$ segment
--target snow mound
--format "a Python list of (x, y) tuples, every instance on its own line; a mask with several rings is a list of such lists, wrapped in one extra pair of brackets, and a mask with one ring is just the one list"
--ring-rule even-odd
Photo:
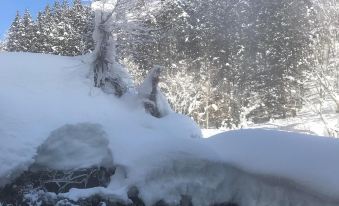
[(128, 201), (127, 193), (130, 187), (136, 186), (140, 191), (140, 195), (147, 205), (151, 205), (160, 200), (176, 205), (183, 195), (191, 196), (194, 205), (205, 205), (226, 202), (234, 202), (241, 205), (339, 205), (339, 140), (277, 131), (257, 130), (242, 130), (223, 133), (207, 139), (201, 138), (201, 131), (191, 119), (180, 114), (172, 113), (161, 119), (155, 118), (146, 113), (143, 106), (132, 108), (122, 100), (106, 94), (100, 90), (92, 87), (93, 83), (88, 77), (90, 67), (79, 57), (74, 58), (35, 54), (11, 53), (0, 53), (0, 166), (0, 187), (11, 180), (12, 176), (34, 164), (38, 166), (56, 169), (73, 169), (103, 164), (113, 164), (116, 170), (107, 188), (100, 187), (87, 189), (72, 189), (67, 193), (58, 195), (74, 200), (98, 194)]
[(36, 169), (40, 169), (68, 170), (86, 168), (90, 168), (94, 166), (102, 166), (109, 168), (113, 166), (112, 154), (108, 147), (107, 134), (102, 129), (100, 125), (85, 123), (74, 125), (66, 125), (58, 129), (53, 131), (46, 141), (38, 148), (33, 168)]
[(326, 196), (333, 199), (339, 200), (339, 164), (339, 140), (331, 138), (321, 137), (302, 134), (274, 130), (252, 129), (240, 130), (226, 132), (213, 136), (205, 141), (217, 152), (221, 161), (229, 163), (251, 173), (270, 177), (274, 176), (288, 179), (298, 184), (305, 190)]
[[(174, 136), (180, 139), (201, 136), (201, 132), (197, 125), (189, 118), (174, 113), (163, 119), (154, 118), (145, 112), (142, 106), (131, 109), (129, 105), (110, 95), (103, 93), (101, 89), (93, 88), (93, 83), (89, 77), (90, 67), (82, 57), (73, 58), (49, 55), (24, 53), (5, 53), (0, 54), (0, 130), (1, 143), (0, 148), (0, 186), (6, 183), (15, 171), (19, 172), (27, 168), (34, 162), (34, 158), (37, 154), (37, 149), (50, 136), (51, 132), (68, 124), (74, 125), (85, 122), (100, 125), (107, 134), (108, 147), (113, 153), (114, 159), (121, 161), (116, 164), (124, 164), (132, 161), (132, 157), (137, 157), (138, 153), (125, 150), (128, 146), (140, 152), (147, 150), (143, 145), (148, 145), (147, 138), (158, 139), (169, 139)], [(58, 168), (69, 167), (69, 161), (64, 165), (51, 160), (49, 167)], [(66, 141), (67, 137), (63, 137), (60, 132), (51, 136), (58, 136)], [(77, 144), (83, 141), (80, 137), (74, 140)], [(54, 148), (43, 147), (48, 151)], [(88, 150), (87, 153), (96, 153), (96, 149), (92, 152)], [(53, 151), (52, 153), (61, 153), (61, 151)], [(133, 142), (139, 142), (139, 145), (134, 145)], [(44, 158), (38, 157), (39, 162)], [(77, 148), (76, 144), (71, 144)], [(71, 147), (67, 148), (71, 152)]]
[(179, 205), (181, 199), (183, 194), (191, 198), (193, 205), (201, 206), (228, 203), (233, 203), (239, 205), (253, 205), (260, 206), (267, 205), (271, 206), (294, 205), (317, 206), (332, 205), (339, 203), (318, 195), (310, 194), (294, 183), (280, 177), (270, 177), (251, 174), (225, 163), (217, 161), (180, 158), (180, 159), (168, 162), (165, 167), (155, 170), (146, 177), (145, 180), (136, 184), (141, 189), (140, 193), (147, 205), (151, 205), (160, 200), (159, 197), (166, 197), (165, 200), (174, 205)]

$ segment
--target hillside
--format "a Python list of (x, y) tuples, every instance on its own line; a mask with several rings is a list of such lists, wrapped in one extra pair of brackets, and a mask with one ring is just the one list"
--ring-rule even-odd
[[(146, 113), (132, 93), (119, 99), (111, 95), (104, 94), (100, 89), (94, 88), (90, 76), (88, 56), (71, 58), (58, 56), (24, 53), (0, 53), (0, 166), (0, 204), (14, 203), (6, 194), (15, 186), (21, 190), (16, 192), (21, 199), (14, 200), (22, 204), (35, 205), (39, 204), (64, 205), (68, 202), (77, 205), (87, 205), (81, 201), (98, 196), (100, 205), (113, 205), (117, 203), (124, 205), (186, 205), (190, 203), (194, 205), (278, 205), (339, 205), (339, 140), (296, 133), (260, 129), (225, 132), (207, 139), (203, 139), (199, 128), (190, 118), (173, 112), (159, 120)], [(64, 174), (88, 176), (95, 181), (86, 180), (84, 186), (78, 187)], [(104, 176), (88, 174), (89, 171), (104, 171)], [(58, 183), (58, 189), (49, 189), (48, 183)], [(61, 189), (60, 184), (67, 180), (69, 184)], [(53, 178), (45, 176), (54, 174)], [(38, 182), (34, 177), (41, 178)], [(90, 182), (97, 182), (91, 186)]]

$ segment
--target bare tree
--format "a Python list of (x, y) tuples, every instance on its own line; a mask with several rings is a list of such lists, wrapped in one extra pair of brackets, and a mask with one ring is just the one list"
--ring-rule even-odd
[(157, 66), (155, 66), (149, 73), (142, 84), (138, 87), (138, 94), (142, 101), (144, 105), (145, 110), (153, 116), (159, 118), (163, 117), (170, 113), (171, 112), (171, 108), (169, 105), (167, 100), (160, 90), (159, 87), (160, 76), (162, 68), (163, 67)]

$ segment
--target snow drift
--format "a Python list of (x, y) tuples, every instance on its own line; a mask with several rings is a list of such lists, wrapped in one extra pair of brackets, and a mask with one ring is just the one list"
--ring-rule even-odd
[(104, 94), (101, 90), (92, 87), (93, 83), (88, 77), (89, 67), (79, 57), (73, 58), (34, 54), (0, 53), (0, 165), (0, 187), (9, 182), (17, 175), (32, 165), (54, 169), (72, 169), (103, 165), (114, 165), (116, 171), (107, 187), (100, 187), (88, 189), (72, 189), (67, 193), (56, 195), (75, 200), (97, 194), (111, 197), (128, 202), (127, 192), (132, 187), (137, 187), (144, 202), (149, 206), (160, 200), (177, 205), (183, 195), (190, 196), (194, 205), (207, 205), (226, 202), (232, 202), (242, 205), (339, 205), (339, 140), (277, 131), (257, 130), (246, 130), (223, 133), (207, 139), (202, 139), (200, 130), (190, 118), (179, 114), (172, 113), (161, 119), (154, 118), (145, 112), (143, 106), (130, 108), (127, 98), (120, 100), (111, 95)]

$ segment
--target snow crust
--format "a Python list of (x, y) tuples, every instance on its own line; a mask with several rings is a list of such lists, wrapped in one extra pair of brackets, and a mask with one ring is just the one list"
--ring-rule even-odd
[(270, 130), (244, 130), (225, 132), (204, 140), (199, 128), (190, 118), (174, 113), (160, 119), (155, 118), (146, 113), (142, 107), (131, 108), (128, 104), (91, 86), (93, 82), (88, 78), (89, 68), (80, 57), (72, 58), (47, 55), (15, 53), (0, 53), (0, 187), (12, 179), (17, 173), (22, 171), (32, 164), (57, 169), (79, 168), (112, 163), (116, 168), (116, 172), (107, 188), (72, 189), (67, 193), (58, 195), (75, 200), (96, 194), (107, 195), (128, 202), (127, 191), (132, 186), (137, 186), (146, 205), (151, 205), (161, 199), (177, 205), (182, 195), (190, 195), (195, 206), (232, 201), (244, 205), (339, 205), (339, 141), (334, 139)]

